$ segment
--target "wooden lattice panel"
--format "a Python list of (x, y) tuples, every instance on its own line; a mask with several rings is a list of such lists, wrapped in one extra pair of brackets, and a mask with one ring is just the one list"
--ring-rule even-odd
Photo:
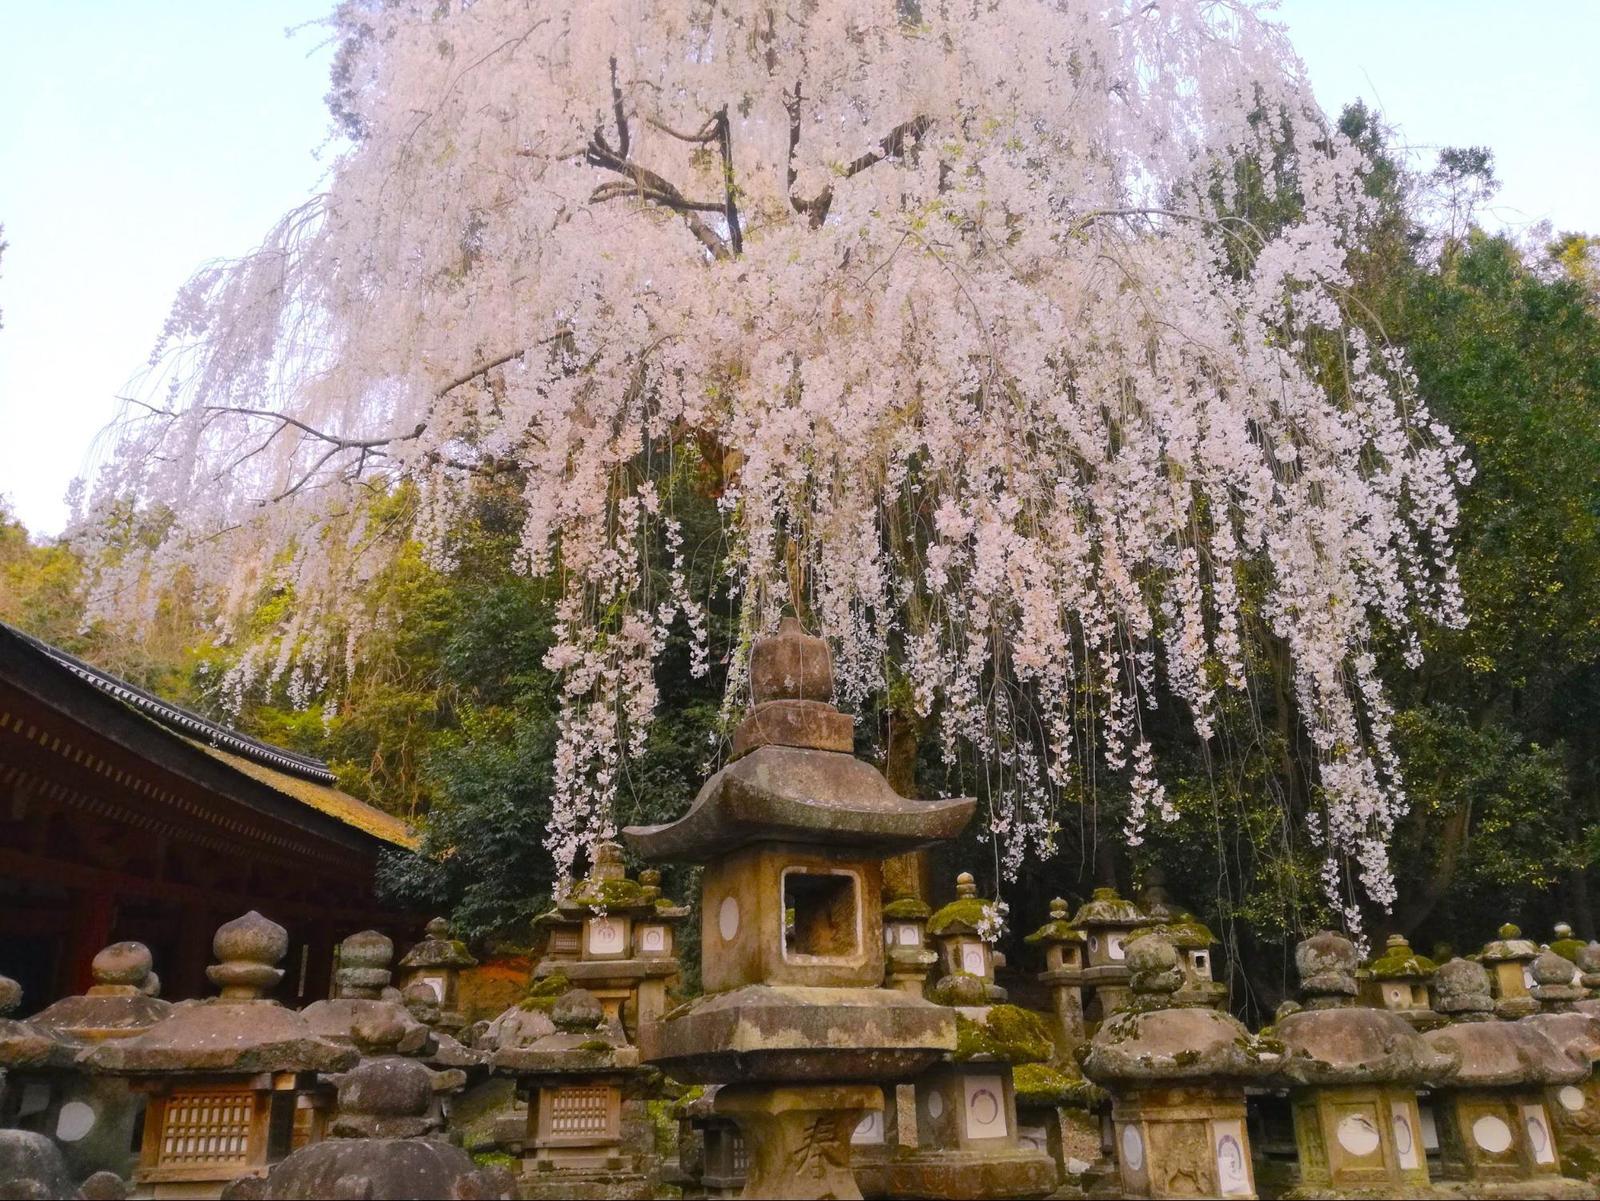
[(611, 1090), (604, 1086), (582, 1086), (553, 1090), (550, 1095), (550, 1133), (559, 1138), (590, 1137), (604, 1138), (610, 1134)]
[(252, 1132), (256, 1124), (256, 1094), (251, 1090), (214, 1088), (201, 1090), (174, 1092), (163, 1105), (155, 1166), (160, 1169), (206, 1168), (248, 1164), (250, 1156)]

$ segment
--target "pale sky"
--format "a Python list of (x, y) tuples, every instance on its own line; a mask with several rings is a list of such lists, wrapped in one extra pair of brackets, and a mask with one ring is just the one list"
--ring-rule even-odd
[[(0, 492), (35, 533), (58, 533), (65, 519), (64, 495), (127, 383), (147, 358), (177, 289), (201, 263), (250, 251), (277, 216), (316, 191), (326, 169), (326, 74), (331, 52), (319, 27), (285, 33), (326, 13), (333, 0), (0, 0), (0, 215), (10, 247), (0, 265)], [(1600, 3), (1595, 0), (1286, 0), (1280, 8), (1325, 109), (1362, 96), (1419, 149), (1480, 143), (1493, 149), (1502, 186), (1489, 217), (1515, 229), (1546, 218), (1558, 229), (1600, 232), (1600, 91), (1592, 61), (1600, 36)]]

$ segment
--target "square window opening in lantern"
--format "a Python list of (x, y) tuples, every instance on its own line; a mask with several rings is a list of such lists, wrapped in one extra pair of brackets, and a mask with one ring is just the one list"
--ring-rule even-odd
[(844, 871), (815, 871), (799, 868), (788, 868), (783, 872), (782, 880), (786, 933), (784, 944), (784, 959), (791, 961), (848, 959), (858, 954), (861, 947), (861, 911), (856, 874)]

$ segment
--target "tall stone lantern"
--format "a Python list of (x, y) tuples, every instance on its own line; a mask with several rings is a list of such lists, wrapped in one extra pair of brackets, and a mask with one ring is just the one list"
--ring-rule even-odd
[(1082, 974), (1086, 1022), (1093, 1024), (1104, 1020), (1128, 1003), (1130, 995), (1127, 948), (1134, 931), (1151, 924), (1151, 918), (1133, 902), (1122, 898), (1113, 887), (1095, 888), (1091, 897), (1074, 915), (1071, 924), (1085, 934), (1085, 967)]
[(1179, 998), (1186, 980), (1176, 949), (1163, 936), (1151, 933), (1128, 944), (1126, 955), (1132, 993), (1131, 1003), (1108, 1018), (1095, 1033), (1083, 1056), (1084, 1075), (1112, 1093), (1114, 1139), (1124, 1196), (1141, 1198), (1256, 1197), (1254, 1175), (1246, 1122), (1244, 1085), (1261, 1081), (1275, 1072), (1281, 1058), (1274, 1043), (1250, 1034), (1238, 1020), (1203, 1003)]
[(1531, 964), (1539, 953), (1539, 947), (1530, 940), (1523, 938), (1520, 929), (1511, 922), (1499, 927), (1496, 938), (1485, 945), (1478, 957), (1489, 973), (1495, 1015), (1504, 1020), (1515, 1020), (1538, 1012), (1538, 1004), (1531, 994), (1532, 979)]
[(454, 1036), (466, 1023), (460, 1012), (460, 978), (463, 971), (478, 964), (462, 941), (451, 937), (448, 920), (436, 916), (426, 924), (423, 939), (410, 948), (400, 960), (396, 985), (402, 992), (413, 983), (423, 984), (432, 991), (439, 1008), (435, 1026)]
[(302, 1016), (264, 996), (283, 975), (278, 965), (288, 949), (287, 931), (253, 911), (218, 928), (212, 945), (218, 962), (207, 970), (220, 995), (202, 1002), (176, 1006), (167, 1017), (134, 1037), (105, 1041), (83, 1054), (82, 1062), (92, 1070), (127, 1076), (150, 1093), (135, 1184), (143, 1195), (153, 1197), (217, 1198), (223, 1186), (241, 1176), (264, 1176), (272, 1164), (289, 1153), (298, 1099), (313, 1090), (316, 1073), (343, 1071), (358, 1062), (358, 1050), (319, 1038)]
[(1358, 954), (1352, 941), (1337, 933), (1323, 932), (1300, 943), (1295, 953), (1306, 1007), (1280, 1019), (1275, 1030), (1285, 1049), (1279, 1077), (1289, 1086), (1298, 1155), (1299, 1188), (1309, 1195), (1326, 1195), (1328, 1190), (1377, 1189), (1394, 1196), (1430, 1185), (1416, 1095), (1419, 1088), (1435, 1088), (1452, 1078), (1458, 1065), (1454, 1055), (1429, 1045), (1399, 1012), (1356, 1005)]
[(975, 879), (969, 872), (960, 872), (956, 882), (956, 899), (933, 914), (928, 923), (928, 933), (935, 943), (943, 969), (943, 981), (960, 976), (969, 977), (978, 982), (978, 1000), (971, 1003), (999, 1003), (1005, 1001), (1007, 994), (995, 982), (996, 960), (994, 948), (986, 936), (984, 926), (989, 904), (978, 897)]
[(1059, 897), (1051, 901), (1048, 921), (1025, 938), (1027, 944), (1040, 947), (1045, 952), (1045, 968), (1037, 978), (1050, 989), (1054, 1018), (1052, 1034), (1062, 1057), (1071, 1057), (1086, 1038), (1083, 1000), (1082, 977), (1087, 936), (1069, 922), (1067, 901)]
[(954, 1013), (906, 991), (885, 988), (882, 860), (953, 837), (969, 822), (976, 802), (969, 798), (921, 802), (900, 797), (874, 767), (853, 757), (852, 719), (832, 706), (832, 666), (828, 646), (789, 618), (752, 648), (750, 672), (754, 706), (733, 736), (734, 760), (706, 783), (685, 815), (675, 823), (623, 831), (633, 848), (647, 860), (704, 863), (701, 886), (703, 995), (663, 1020), (652, 1061), (679, 1080), (720, 1084), (713, 1110), (739, 1123), (750, 1155), (745, 1197), (860, 1197), (850, 1166), (850, 1138), (867, 1113), (882, 1110), (885, 1086), (910, 1078), (956, 1048)]
[(544, 951), (533, 973), (537, 982), (562, 977), (597, 998), (609, 1019), (618, 1020), (645, 1054), (652, 1048), (658, 1022), (665, 1011), (668, 986), (679, 972), (675, 949), (675, 928), (689, 912), (661, 895), (659, 872), (647, 869), (635, 880), (627, 877), (621, 845), (605, 841), (594, 848), (590, 874), (557, 899), (554, 908), (537, 919), (535, 924), (545, 932)]
[(1487, 972), (1481, 964), (1457, 958), (1442, 965), (1435, 978), (1436, 1004), (1451, 1020), (1449, 1025), (1425, 1032), (1423, 1038), (1438, 1050), (1460, 1055), (1458, 1074), (1433, 1093), (1431, 1110), (1437, 1127), (1443, 1179), (1464, 1182), (1478, 1190), (1499, 1190), (1506, 1196), (1527, 1196), (1535, 1185), (1540, 1196), (1591, 1196), (1586, 1187), (1562, 1179), (1552, 1125), (1545, 1101), (1546, 1090), (1581, 1083), (1589, 1068), (1571, 1058), (1536, 1028), (1520, 1021), (1497, 1020)]

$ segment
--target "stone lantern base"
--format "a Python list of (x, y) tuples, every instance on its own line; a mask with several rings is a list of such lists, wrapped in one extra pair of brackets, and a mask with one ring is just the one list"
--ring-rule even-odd
[(1440, 1143), (1442, 1174), (1446, 1180), (1466, 1182), (1475, 1195), (1490, 1197), (1589, 1198), (1600, 1197), (1594, 1186), (1562, 1176), (1549, 1111), (1545, 1108), (1543, 1090), (1525, 1092), (1485, 1089), (1446, 1089), (1436, 1093), (1435, 1108)]
[(1131, 1198), (1225, 1198), (1254, 1199), (1256, 1195), (1242, 1088), (1178, 1086), (1140, 1089), (1114, 1096), (1113, 1113), (1114, 1141), (1124, 1195)]
[(714, 1103), (715, 1114), (733, 1119), (739, 1126), (749, 1155), (744, 1199), (859, 1199), (862, 1195), (851, 1169), (851, 1137), (865, 1114), (883, 1107), (883, 1094), (880, 1086), (863, 1084), (735, 1084), (719, 1088)]

